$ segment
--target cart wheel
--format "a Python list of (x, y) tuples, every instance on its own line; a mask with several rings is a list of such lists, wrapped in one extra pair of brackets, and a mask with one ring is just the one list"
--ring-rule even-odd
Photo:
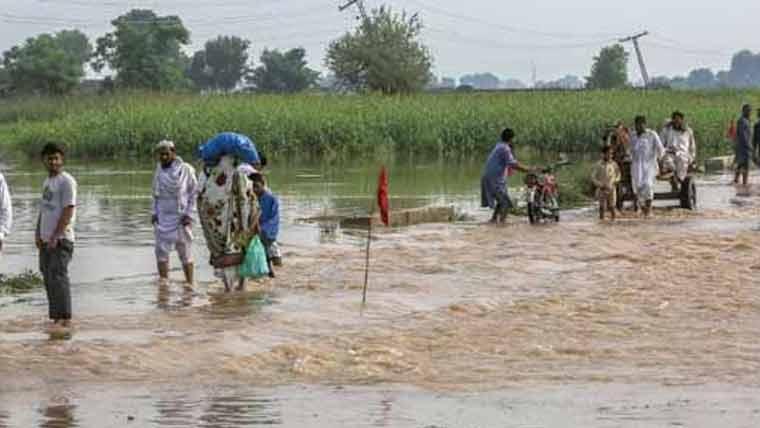
[(697, 200), (696, 185), (692, 177), (686, 177), (681, 185), (680, 200), (680, 207), (684, 209), (693, 210), (697, 209)]
[(534, 224), (537, 222), (538, 218), (537, 211), (534, 203), (528, 203), (527, 207), (527, 211), (529, 222), (530, 224)]

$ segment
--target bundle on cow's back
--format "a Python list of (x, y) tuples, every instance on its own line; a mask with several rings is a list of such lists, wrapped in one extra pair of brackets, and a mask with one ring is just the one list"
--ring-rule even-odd
[(239, 268), (244, 259), (245, 251), (252, 239), (258, 232), (259, 206), (250, 181), (246, 176), (238, 170), (240, 164), (254, 164), (259, 160), (256, 148), (248, 137), (232, 133), (224, 133), (218, 135), (199, 147), (198, 152), (206, 166), (201, 178), (202, 184), (198, 199), (198, 211), (202, 227), (210, 254), (210, 263), (214, 266), (216, 275), (223, 280), (226, 289), (237, 283), (238, 287), (242, 287), (244, 280), (239, 274)]
[(236, 157), (241, 162), (252, 165), (256, 165), (260, 163), (260, 156), (252, 140), (248, 137), (239, 133), (225, 132), (217, 135), (204, 144), (198, 146), (198, 155), (204, 162), (208, 166), (213, 166), (217, 164), (223, 156), (227, 155)]

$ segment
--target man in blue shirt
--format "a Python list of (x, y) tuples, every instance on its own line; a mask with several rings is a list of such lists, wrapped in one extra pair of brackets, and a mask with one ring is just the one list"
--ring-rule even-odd
[(259, 221), (260, 225), (260, 238), (266, 250), (268, 262), (270, 269), (270, 277), (274, 277), (274, 273), (272, 266), (282, 266), (281, 256), (277, 242), (277, 238), (279, 231), (279, 202), (277, 198), (267, 187), (264, 175), (260, 173), (255, 173), (250, 176), (253, 184), (253, 189), (258, 198), (261, 212)]
[(513, 206), (508, 194), (506, 178), (509, 168), (524, 172), (528, 172), (530, 168), (523, 165), (517, 161), (512, 150), (515, 134), (512, 129), (506, 128), (502, 132), (500, 141), (495, 145), (486, 162), (481, 180), (481, 199), (482, 207), (489, 207), (494, 210), (490, 223), (504, 223), (509, 209)]

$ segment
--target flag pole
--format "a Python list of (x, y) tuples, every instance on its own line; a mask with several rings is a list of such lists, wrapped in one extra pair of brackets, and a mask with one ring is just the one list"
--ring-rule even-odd
[(370, 261), (370, 254), (372, 234), (372, 227), (374, 212), (374, 210), (372, 210), (369, 217), (366, 251), (365, 271), (364, 280), (363, 290), (362, 305), (366, 305), (367, 292), (368, 284), (369, 271)]

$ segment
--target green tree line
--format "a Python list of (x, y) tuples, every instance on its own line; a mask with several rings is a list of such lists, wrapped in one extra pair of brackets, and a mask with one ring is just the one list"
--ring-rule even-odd
[[(285, 51), (265, 49), (254, 67), (249, 58), (250, 41), (236, 36), (222, 35), (207, 41), (202, 49), (190, 55), (185, 52), (190, 43), (190, 33), (179, 16), (159, 16), (152, 10), (134, 9), (111, 21), (112, 30), (95, 40), (94, 47), (83, 32), (72, 30), (35, 36), (3, 53), (3, 60), (0, 69), (0, 93), (36, 93), (50, 95), (65, 95), (77, 89), (89, 66), (93, 71), (113, 75), (106, 78), (107, 88), (145, 89), (162, 91), (194, 89), (225, 92), (235, 89), (244, 82), (261, 92), (299, 92), (316, 86), (320, 74), (307, 65), (305, 49), (299, 47)], [(431, 78), (432, 59), (428, 50), (419, 40), (422, 24), (416, 16), (408, 18), (404, 12), (397, 13), (386, 7), (379, 7), (363, 18), (354, 31), (348, 32), (330, 44), (325, 63), (337, 88), (388, 93), (411, 92), (424, 88)]]

